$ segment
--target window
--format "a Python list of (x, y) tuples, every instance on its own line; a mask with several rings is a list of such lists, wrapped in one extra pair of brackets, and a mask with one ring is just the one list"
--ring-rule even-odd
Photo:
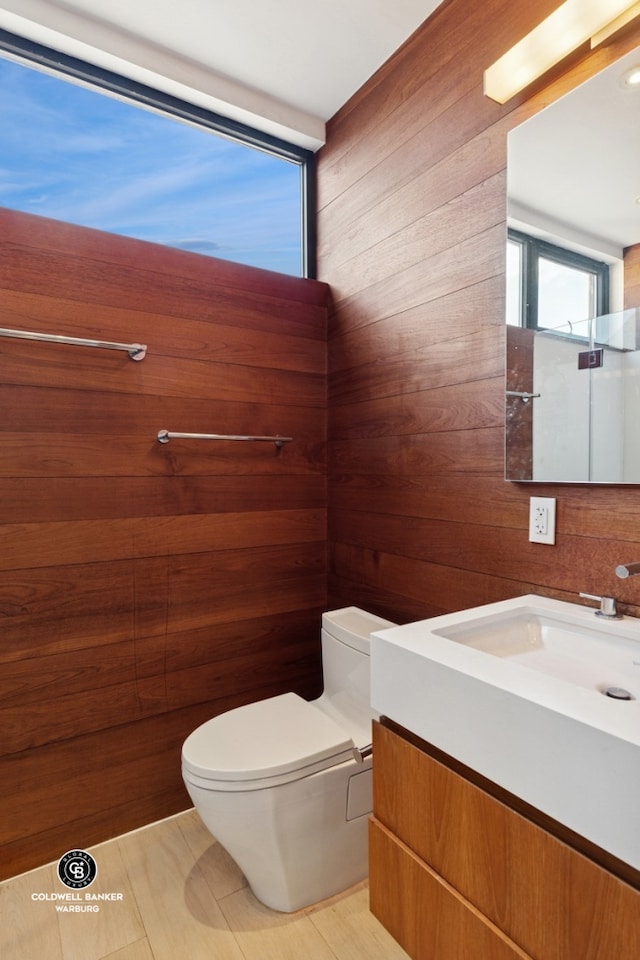
[(507, 251), (507, 323), (516, 326), (563, 331), (569, 334), (577, 333), (579, 322), (609, 312), (609, 269), (607, 264), (516, 231), (509, 231)]
[(95, 67), (0, 31), (0, 122), (3, 130), (0, 146), (0, 205), (60, 220), (295, 275), (315, 275), (313, 212), (313, 157), (312, 153)]

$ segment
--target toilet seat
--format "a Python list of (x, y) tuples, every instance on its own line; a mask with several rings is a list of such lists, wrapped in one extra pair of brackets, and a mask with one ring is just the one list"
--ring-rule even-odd
[(230, 791), (262, 789), (301, 778), (352, 759), (353, 740), (350, 735), (334, 721), (311, 703), (292, 692), (246, 705), (217, 716), (198, 727), (184, 742), (182, 754), (183, 774), (192, 782), (209, 789)]

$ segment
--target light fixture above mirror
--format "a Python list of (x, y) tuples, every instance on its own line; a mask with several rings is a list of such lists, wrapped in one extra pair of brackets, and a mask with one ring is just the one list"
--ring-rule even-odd
[(593, 48), (640, 14), (640, 2), (627, 0), (564, 0), (566, 1), (484, 72), (484, 94), (499, 103), (504, 103), (558, 63), (583, 43), (590, 41)]

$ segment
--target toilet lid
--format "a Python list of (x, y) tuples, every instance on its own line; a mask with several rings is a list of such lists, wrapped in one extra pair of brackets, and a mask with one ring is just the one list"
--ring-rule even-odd
[(320, 769), (352, 758), (353, 741), (347, 732), (320, 710), (293, 692), (240, 707), (213, 718), (196, 729), (183, 744), (182, 759), (184, 769), (203, 779), (238, 782), (269, 779), (297, 771), (304, 775), (305, 768)]

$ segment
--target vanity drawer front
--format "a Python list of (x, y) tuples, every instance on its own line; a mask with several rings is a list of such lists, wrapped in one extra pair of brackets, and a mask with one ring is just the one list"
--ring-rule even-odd
[(640, 955), (640, 893), (554, 836), (385, 727), (374, 724), (374, 816), (492, 922), (530, 954), (542, 960), (612, 960), (637, 960)]
[(369, 845), (370, 857), (370, 905), (373, 913), (414, 960), (532, 960), (518, 947), (376, 820), (370, 821)]

